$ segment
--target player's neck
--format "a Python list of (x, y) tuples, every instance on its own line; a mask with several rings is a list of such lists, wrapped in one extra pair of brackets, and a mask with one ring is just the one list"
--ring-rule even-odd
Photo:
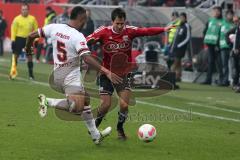
[(29, 16), (27, 15), (25, 15), (21, 14), (21, 16), (25, 18)]
[(70, 20), (68, 23), (69, 26), (73, 28), (78, 29), (78, 25), (73, 21)]
[(120, 31), (116, 31), (112, 25), (112, 32), (116, 34), (121, 34), (123, 31), (124, 30)]

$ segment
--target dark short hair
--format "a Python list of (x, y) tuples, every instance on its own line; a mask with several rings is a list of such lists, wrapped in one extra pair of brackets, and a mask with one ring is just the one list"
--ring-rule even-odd
[(219, 10), (221, 12), (222, 11), (222, 7), (218, 6), (213, 7), (214, 10)]
[(220, 12), (220, 16), (217, 18), (222, 18), (222, 7), (218, 6), (213, 7), (213, 10), (218, 10)]
[(78, 15), (86, 14), (86, 10), (82, 7), (81, 6), (77, 6), (73, 8), (70, 14), (70, 18), (71, 20), (75, 20), (76, 19)]
[(117, 8), (113, 10), (111, 14), (111, 18), (113, 22), (117, 17), (120, 18), (124, 18), (125, 21), (126, 19), (126, 12), (121, 8)]
[(184, 12), (180, 13), (180, 16), (183, 16), (186, 20), (187, 18), (187, 14)]
[(177, 11), (173, 11), (175, 12), (172, 12), (172, 16), (179, 17), (179, 13)]
[(21, 4), (23, 5), (21, 6), (27, 6), (28, 10), (30, 8), (29, 4), (25, 2)]

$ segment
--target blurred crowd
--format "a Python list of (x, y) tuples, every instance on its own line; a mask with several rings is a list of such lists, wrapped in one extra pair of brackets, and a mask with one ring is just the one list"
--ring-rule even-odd
[[(129, 5), (130, 6), (140, 5), (145, 6), (187, 6), (185, 5), (191, 6), (195, 6), (206, 0), (97, 0), (95, 4), (100, 5), (115, 5), (122, 4), (124, 3)], [(79, 3), (82, 1), (76, 0), (69, 0), (70, 3)], [(91, 0), (88, 1), (91, 2)], [(87, 1), (86, 4), (88, 3)]]
[[(205, 46), (207, 50), (207, 61), (208, 59), (207, 75), (205, 81), (201, 84), (210, 85), (213, 83), (217, 84), (219, 86), (228, 86), (232, 85), (232, 87), (236, 92), (240, 92), (239, 73), (240, 68), (239, 65), (239, 61), (240, 55), (239, 51), (240, 47), (239, 42), (239, 18), (232, 10), (227, 10), (224, 15), (221, 7), (214, 7), (212, 11), (212, 16), (210, 17), (203, 33), (203, 38)], [(218, 74), (218, 79), (213, 79), (213, 74), (216, 70)], [(232, 84), (230, 82), (230, 76), (232, 79)], [(229, 70), (231, 70), (231, 75), (229, 71)]]
[[(201, 3), (207, 1), (205, 0), (97, 0), (93, 2), (93, 0), (87, 0), (89, 1), (84, 1), (84, 4), (88, 4), (105, 5), (113, 5), (126, 4), (130, 6), (134, 6), (138, 5), (145, 6), (196, 6)], [(42, 3), (47, 4), (49, 3), (58, 2), (58, 0), (28, 0), (27, 2), (30, 3)], [(19, 3), (26, 2), (25, 0), (4, 0), (1, 2), (10, 3)], [(74, 3), (74, 4), (83, 2), (83, 0), (66, 0), (66, 3)], [(210, 5), (215, 4), (217, 0), (208, 1), (210, 2), (205, 5)], [(63, 1), (62, 1), (60, 2), (65, 2)]]

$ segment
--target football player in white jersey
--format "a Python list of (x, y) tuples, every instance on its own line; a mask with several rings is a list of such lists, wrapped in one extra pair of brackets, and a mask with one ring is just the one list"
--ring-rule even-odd
[(108, 127), (104, 130), (100, 132), (96, 127), (92, 112), (88, 102), (86, 101), (87, 94), (84, 89), (83, 84), (81, 80), (80, 64), (79, 57), (83, 59), (86, 63), (94, 67), (101, 72), (107, 75), (110, 80), (114, 83), (119, 83), (123, 80), (115, 74), (110, 72), (109, 70), (101, 66), (91, 55), (87, 45), (86, 40), (82, 33), (77, 30), (83, 26), (87, 19), (86, 15), (86, 11), (84, 8), (77, 6), (72, 9), (70, 17), (70, 21), (66, 24), (51, 24), (38, 29), (38, 31), (32, 32), (28, 37), (26, 44), (26, 53), (31, 54), (31, 49), (34, 39), (40, 37), (47, 37), (51, 38), (53, 46), (54, 70), (51, 77), (52, 81), (53, 87), (56, 88), (66, 94), (66, 99), (61, 99), (47, 98), (44, 94), (40, 94), (38, 98), (39, 98), (40, 108), (39, 113), (41, 117), (46, 116), (48, 107), (52, 107), (75, 113), (80, 114), (82, 118), (85, 122), (88, 129), (95, 144), (99, 144), (104, 137), (110, 134), (111, 130), (111, 127)]

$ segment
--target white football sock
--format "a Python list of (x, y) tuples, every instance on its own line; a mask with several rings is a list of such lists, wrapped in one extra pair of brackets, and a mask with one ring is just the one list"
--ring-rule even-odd
[(59, 109), (68, 110), (69, 110), (70, 107), (74, 102), (70, 100), (66, 99), (58, 99), (50, 98), (46, 98), (47, 102), (48, 102), (48, 106), (51, 107)]
[(101, 135), (100, 134), (99, 130), (96, 128), (95, 121), (93, 117), (93, 115), (91, 111), (91, 107), (89, 106), (84, 106), (84, 107), (83, 111), (81, 115), (83, 119), (84, 120), (87, 127), (90, 133), (91, 133), (92, 139), (99, 139)]

